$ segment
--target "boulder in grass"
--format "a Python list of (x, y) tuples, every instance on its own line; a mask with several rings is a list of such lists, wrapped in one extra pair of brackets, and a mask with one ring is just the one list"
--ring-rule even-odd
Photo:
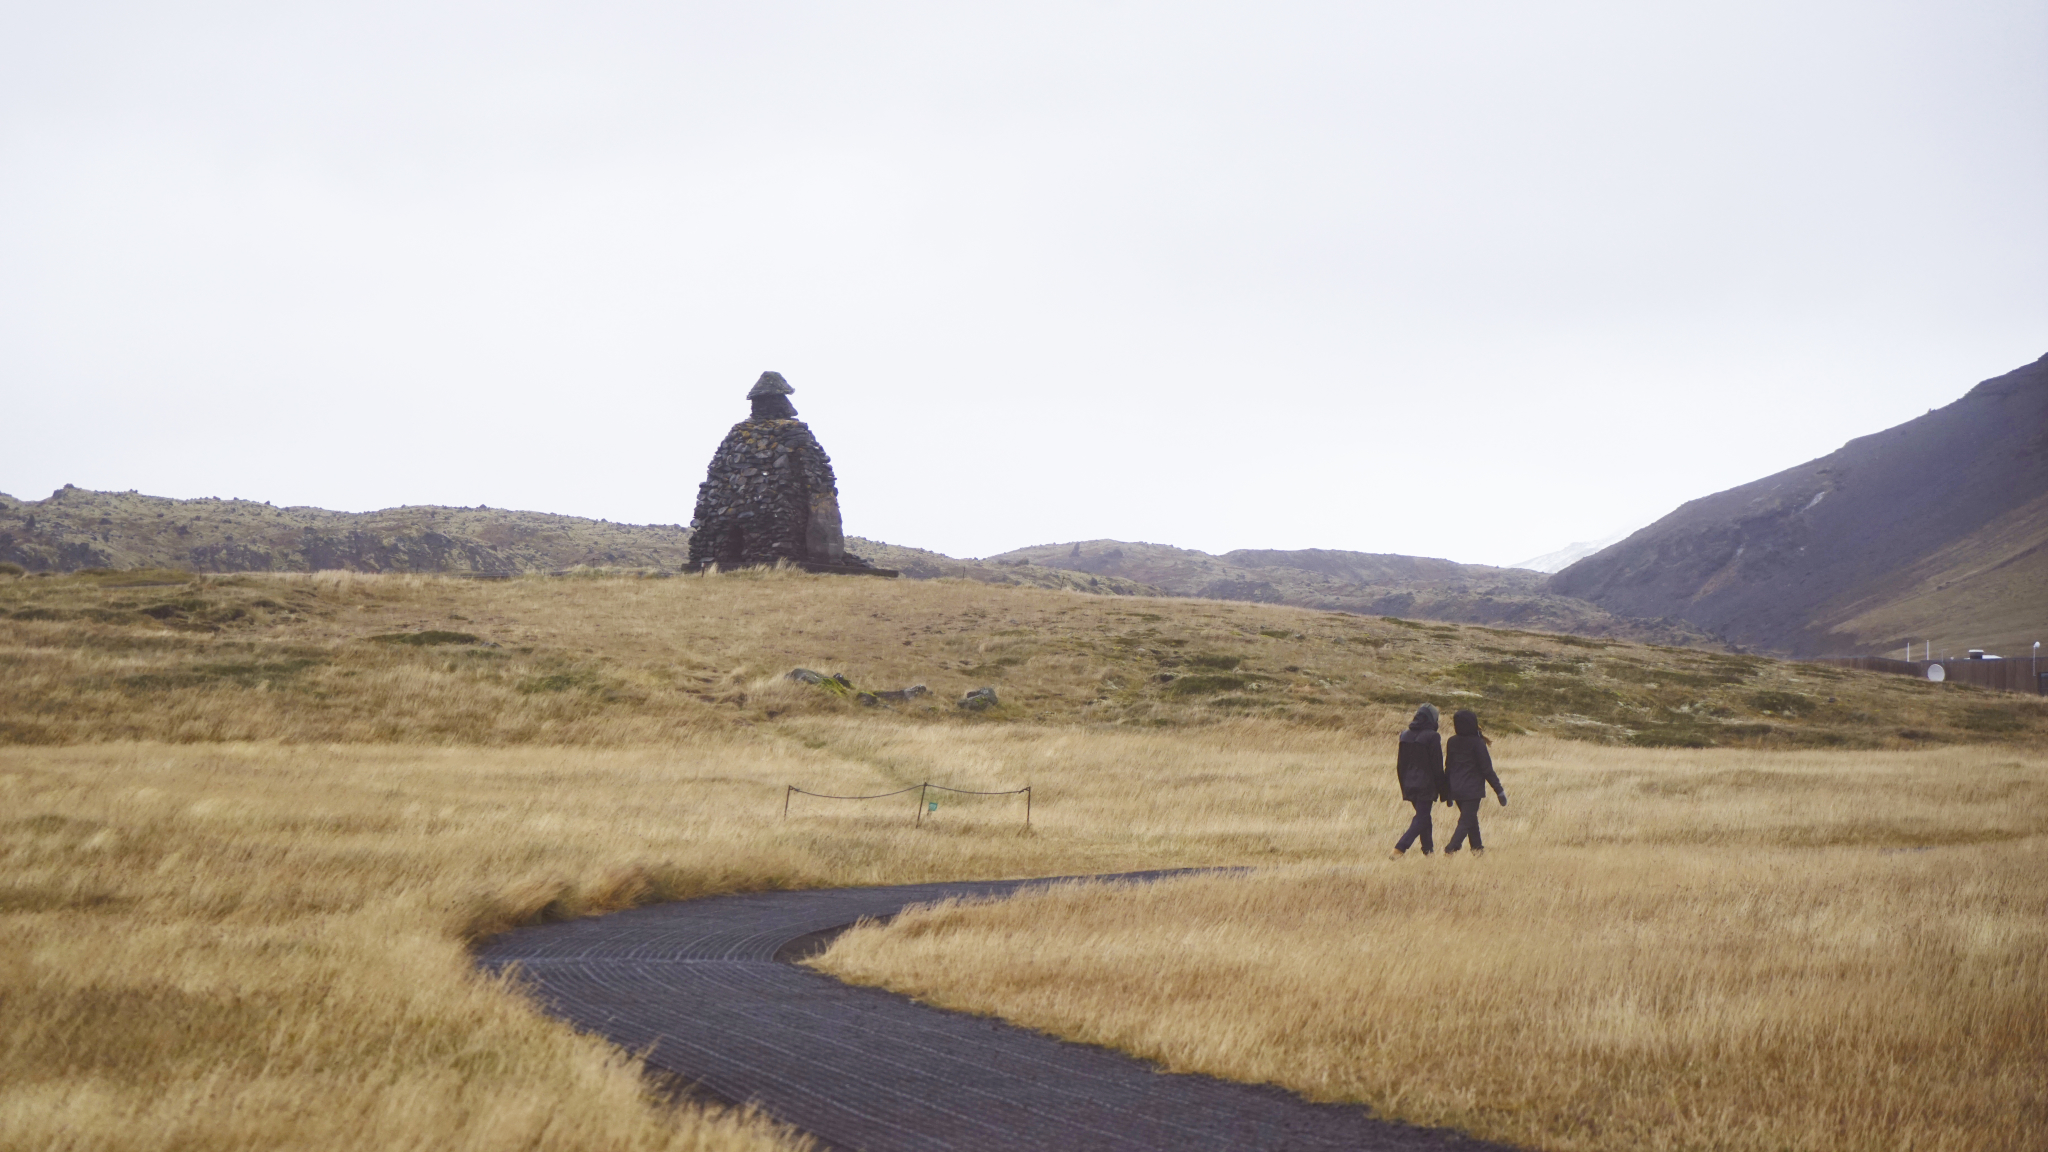
[(917, 684), (901, 690), (885, 691), (876, 694), (882, 701), (906, 702), (932, 693), (925, 685)]
[(808, 677), (794, 677), (819, 688), (831, 694), (844, 698), (851, 698), (864, 694), (843, 672), (827, 676), (806, 670), (800, 670), (806, 673)]
[(997, 706), (999, 702), (994, 687), (982, 687), (971, 691), (957, 703), (957, 707), (971, 711), (979, 712)]
[(805, 668), (795, 668), (786, 674), (785, 679), (802, 683), (815, 685), (824, 681), (825, 677), (821, 674)]

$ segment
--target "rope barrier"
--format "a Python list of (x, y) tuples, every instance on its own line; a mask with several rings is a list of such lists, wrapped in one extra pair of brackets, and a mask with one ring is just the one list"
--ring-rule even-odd
[(787, 819), (790, 801), (795, 793), (820, 798), (842, 800), (867, 800), (898, 796), (914, 790), (919, 793), (915, 823), (921, 826), (922, 818), (928, 809), (926, 795), (929, 789), (964, 795), (996, 796), (1023, 794), (1026, 800), (1025, 827), (1031, 826), (1033, 791), (1031, 786), (1013, 790), (985, 791), (959, 789), (925, 782), (920, 784), (885, 793), (849, 796), (818, 793), (791, 785), (786, 785), (783, 819)]
[(789, 784), (788, 791), (823, 798), (846, 800), (860, 800), (882, 798), (903, 794), (917, 788), (925, 787), (925, 785), (911, 786), (893, 792), (867, 795), (846, 796), (816, 793)]

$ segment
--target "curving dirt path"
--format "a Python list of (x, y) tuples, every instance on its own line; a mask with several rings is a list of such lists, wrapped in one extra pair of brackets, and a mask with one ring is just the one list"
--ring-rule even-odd
[[(721, 1099), (756, 1102), (771, 1116), (810, 1132), (830, 1148), (866, 1150), (1156, 1149), (1167, 1150), (1475, 1150), (1503, 1148), (1450, 1133), (1375, 1120), (1360, 1107), (1313, 1104), (1277, 1088), (1162, 1072), (1149, 1063), (1105, 1049), (1061, 1041), (990, 1019), (938, 1010), (878, 989), (850, 986), (793, 964), (861, 917), (886, 917), (909, 905), (962, 896), (998, 896), (1053, 879), (752, 893), (652, 906), (595, 918), (516, 929), (482, 947), (479, 962), (493, 972), (516, 966), (550, 1012), (629, 1050), (646, 1052), (649, 1064)], [(1174, 873), (1136, 873), (1102, 879), (1147, 880)]]

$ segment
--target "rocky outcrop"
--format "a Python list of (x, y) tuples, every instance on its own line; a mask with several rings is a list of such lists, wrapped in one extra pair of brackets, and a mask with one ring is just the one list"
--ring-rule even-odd
[(815, 571), (869, 572), (892, 575), (845, 551), (835, 478), (829, 458), (787, 398), (794, 391), (777, 372), (765, 372), (747, 395), (753, 409), (748, 419), (734, 426), (715, 453), (697, 498), (688, 567), (695, 572), (716, 563), (721, 569), (790, 563)]
[(832, 694), (850, 698), (863, 706), (878, 707), (888, 703), (906, 703), (932, 694), (930, 689), (922, 684), (915, 684), (903, 689), (872, 692), (859, 689), (843, 672), (829, 676), (804, 668), (794, 668), (783, 677), (795, 682), (819, 687)]

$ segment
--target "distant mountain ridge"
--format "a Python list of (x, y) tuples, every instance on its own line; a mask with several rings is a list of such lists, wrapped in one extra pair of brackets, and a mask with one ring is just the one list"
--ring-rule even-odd
[[(343, 570), (501, 576), (589, 567), (679, 571), (687, 561), (690, 531), (679, 525), (631, 525), (571, 516), (488, 508), (409, 506), (359, 514), (220, 498), (185, 500), (65, 487), (43, 501), (25, 502), (0, 493), (0, 559), (34, 571), (159, 567), (215, 572)], [(1072, 542), (1027, 548), (976, 561), (849, 536), (849, 549), (911, 579), (958, 578), (1113, 595), (1169, 595), (1288, 604), (1362, 614), (1410, 617), (1683, 644), (1711, 641), (1703, 631), (1677, 622), (1632, 619), (1545, 591), (1540, 573), (1471, 565), (1431, 558), (1325, 550), (1241, 550), (1220, 556), (1167, 546), (1117, 541)]]
[(679, 568), (687, 559), (688, 530), (678, 525), (628, 525), (574, 517), (486, 508), (409, 506), (359, 514), (214, 497), (183, 501), (128, 492), (97, 492), (67, 485), (42, 501), (24, 502), (0, 493), (0, 559), (37, 571), (70, 571), (84, 568), (158, 566), (213, 572), (350, 570), (372, 572), (439, 572), (494, 575), (585, 566)]
[[(691, 531), (678, 524), (633, 525), (565, 515), (478, 507), (407, 506), (357, 514), (216, 497), (182, 500), (124, 492), (99, 492), (67, 485), (43, 501), (25, 502), (0, 492), (0, 560), (34, 571), (158, 567), (210, 572), (346, 570), (368, 572), (425, 572), (490, 577), (591, 568), (679, 571), (687, 562)], [(1118, 578), (989, 564), (849, 536), (846, 543), (858, 555), (914, 578), (955, 577), (1117, 595), (1160, 595), (1159, 589)]]
[(2025, 655), (2034, 640), (2048, 641), (2048, 355), (2038, 361), (1977, 385), (1959, 400), (1901, 425), (1850, 441), (1834, 453), (1745, 485), (1689, 502), (1662, 519), (1551, 577), (1547, 590), (1625, 615), (1675, 617), (1741, 645), (1802, 655), (1881, 653), (1928, 640), (1958, 656), (1969, 646)]
[(1112, 540), (1093, 540), (1026, 547), (989, 558), (990, 562), (1028, 565), (1130, 579), (1173, 595), (1284, 604), (1365, 615), (1406, 617), (1676, 644), (1713, 644), (1713, 636), (1681, 621), (1625, 617), (1583, 601), (1551, 594), (1544, 574), (1422, 557), (1329, 550), (1237, 550), (1219, 556), (1173, 546)]

